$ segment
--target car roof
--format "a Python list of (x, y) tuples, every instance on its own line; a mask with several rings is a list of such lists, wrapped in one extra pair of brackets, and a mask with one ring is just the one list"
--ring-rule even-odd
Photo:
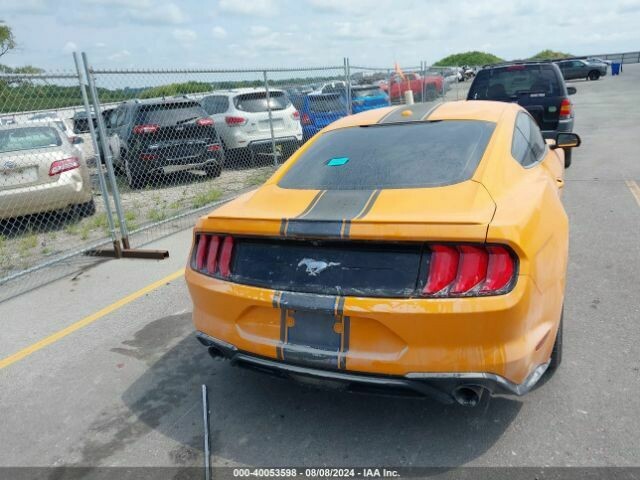
[[(266, 89), (262, 87), (243, 87), (243, 88), (215, 90), (209, 93), (205, 96), (218, 95), (234, 95), (250, 93), (262, 93), (266, 92)], [(283, 92), (283, 90), (276, 88), (270, 88), (269, 91), (271, 92)]]
[(44, 118), (40, 120), (29, 120), (21, 122), (10, 124), (0, 125), (0, 130), (12, 130), (24, 128), (37, 127), (48, 127), (52, 128), (62, 135), (65, 135), (57, 124), (52, 120), (47, 122)]
[(406, 116), (406, 123), (421, 121), (428, 115), (428, 121), (439, 120), (471, 120), (488, 121), (497, 123), (505, 112), (509, 110), (519, 111), (524, 109), (515, 103), (478, 100), (470, 101), (463, 100), (459, 101), (447, 102), (431, 107), (427, 104), (401, 105), (370, 110), (342, 118), (334, 122), (325, 129), (330, 130), (341, 128), (377, 124), (393, 115), (400, 115), (407, 110), (411, 113)]
[(140, 105), (159, 105), (169, 103), (174, 104), (178, 103), (193, 104), (198, 104), (197, 100), (188, 98), (180, 97), (167, 97), (160, 99), (134, 99), (125, 101), (120, 105), (129, 105), (133, 106)]

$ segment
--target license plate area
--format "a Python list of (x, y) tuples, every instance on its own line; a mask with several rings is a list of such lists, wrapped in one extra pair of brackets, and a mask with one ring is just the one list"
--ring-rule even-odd
[(278, 350), (279, 357), (285, 361), (302, 365), (336, 369), (345, 368), (349, 333), (349, 318), (342, 315), (343, 298), (327, 296), (316, 296), (288, 292), (277, 294), (276, 301), (279, 305), (281, 313), (281, 327), (280, 344)]
[(287, 315), (288, 328), (287, 345), (299, 346), (334, 352), (339, 352), (341, 344), (341, 334), (335, 330), (340, 330), (341, 318), (326, 313), (307, 311), (300, 311), (288, 310)]
[(5, 187), (9, 187), (32, 183), (38, 180), (38, 172), (37, 167), (28, 167), (26, 168), (0, 171), (0, 188)]

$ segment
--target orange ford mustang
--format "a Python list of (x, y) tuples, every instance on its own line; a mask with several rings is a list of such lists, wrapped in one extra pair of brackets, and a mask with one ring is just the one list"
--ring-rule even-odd
[(378, 109), (347, 117), (328, 126), (297, 151), (263, 186), (220, 207), (197, 221), (186, 278), (194, 306), (193, 317), (199, 341), (214, 355), (228, 358), (235, 364), (311, 383), (325, 383), (350, 389), (428, 395), (444, 402), (475, 406), (484, 392), (524, 395), (549, 367), (556, 367), (561, 360), (563, 304), (568, 251), (568, 219), (561, 202), (565, 149), (580, 145), (579, 136), (565, 133), (545, 143), (534, 120), (518, 105), (503, 102), (463, 101), (431, 106), (423, 104)]

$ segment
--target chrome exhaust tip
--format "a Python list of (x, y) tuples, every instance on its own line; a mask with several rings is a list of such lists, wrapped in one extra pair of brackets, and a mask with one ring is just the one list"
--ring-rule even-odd
[(474, 407), (479, 404), (485, 389), (481, 387), (473, 385), (464, 385), (457, 388), (453, 391), (452, 395), (454, 399), (459, 405), (467, 407)]

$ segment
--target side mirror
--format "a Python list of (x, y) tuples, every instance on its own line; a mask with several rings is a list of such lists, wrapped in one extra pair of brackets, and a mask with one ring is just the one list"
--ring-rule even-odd
[(572, 148), (579, 147), (581, 143), (581, 138), (575, 133), (557, 133), (555, 141), (555, 145), (549, 147), (553, 149), (560, 148)]
[(577, 89), (575, 87), (571, 86), (567, 86), (567, 92), (569, 95), (573, 95), (577, 93)]
[(84, 139), (83, 138), (78, 136), (71, 137), (71, 143), (74, 145), (79, 145), (84, 143)]

